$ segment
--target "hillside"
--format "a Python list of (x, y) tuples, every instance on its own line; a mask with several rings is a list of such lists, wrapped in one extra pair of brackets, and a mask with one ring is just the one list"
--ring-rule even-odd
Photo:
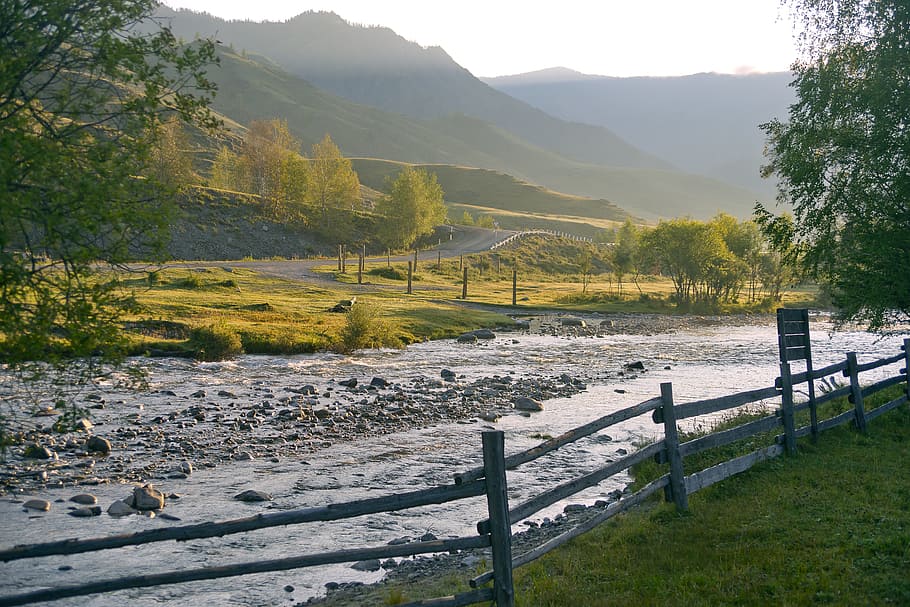
[(209, 15), (161, 7), (157, 13), (169, 22), (175, 34), (188, 40), (200, 36), (212, 36), (235, 49), (266, 56), (288, 72), (349, 100), (418, 119), (429, 120), (453, 114), (464, 114), (495, 125), (534, 145), (578, 162), (633, 168), (671, 168), (667, 162), (637, 149), (606, 128), (560, 120), (486, 85), (456, 63), (439, 47), (424, 48), (399, 36), (389, 28), (353, 26), (333, 13), (308, 12), (282, 23), (269, 22), (225, 21)]
[(617, 78), (582, 74), (565, 68), (554, 68), (530, 73), (484, 80), (490, 85), (558, 117), (607, 126), (638, 147), (666, 159), (682, 170), (709, 176), (770, 196), (774, 194), (774, 183), (760, 178), (758, 169), (763, 163), (764, 134), (757, 126), (775, 117), (783, 118), (795, 97), (788, 85), (792, 78), (789, 73), (734, 75), (706, 73), (680, 77), (644, 78)]
[[(414, 166), (434, 173), (443, 190), (450, 217), (458, 219), (465, 210), (477, 217), (490, 214), (505, 229), (535, 228), (552, 229), (590, 236), (601, 229), (631, 217), (628, 213), (607, 200), (568, 195), (515, 179), (511, 176), (491, 170), (440, 164), (419, 164)], [(389, 179), (393, 179), (406, 163), (370, 158), (352, 158), (353, 165), (364, 185), (377, 190), (384, 189)]]
[(748, 216), (754, 203), (754, 194), (728, 186), (718, 181), (668, 170), (607, 167), (575, 162), (531, 144), (493, 125), (465, 115), (453, 115), (433, 120), (417, 120), (348, 101), (318, 88), (260, 57), (235, 53), (224, 47), (219, 47), (220, 67), (211, 71), (210, 76), (220, 87), (213, 107), (236, 123), (247, 124), (253, 119), (286, 118), (291, 130), (302, 141), (304, 151), (328, 132), (347, 156), (383, 158), (412, 163), (450, 164), (486, 168), (558, 191), (591, 198), (608, 200), (635, 215), (651, 218), (684, 215), (707, 218), (721, 209), (741, 217)]

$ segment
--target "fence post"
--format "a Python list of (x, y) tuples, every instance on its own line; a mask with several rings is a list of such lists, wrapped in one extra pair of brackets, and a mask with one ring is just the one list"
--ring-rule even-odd
[(338, 259), (337, 268), (340, 273), (342, 271), (342, 267), (343, 245), (339, 244), (338, 247)]
[(516, 306), (517, 302), (517, 270), (513, 269), (512, 278), (512, 306)]
[(408, 262), (407, 286), (407, 294), (412, 294), (412, 285), (413, 267), (413, 263), (410, 259)]
[(507, 491), (506, 473), (504, 459), (504, 433), (500, 431), (487, 431), (482, 433), (484, 471), (490, 528), (493, 566), (494, 598), (497, 607), (514, 607), (514, 593), (512, 576), (511, 531)]
[(468, 271), (467, 267), (463, 267), (463, 276), (462, 295), (462, 299), (467, 299), (468, 285)]
[(855, 422), (857, 429), (862, 432), (866, 432), (866, 421), (862, 391), (861, 387), (859, 383), (856, 352), (847, 352), (847, 368), (846, 372), (849, 374), (851, 391), (850, 400), (854, 404)]
[(795, 431), (795, 426), (793, 406), (793, 394), (792, 381), (789, 363), (783, 362), (780, 365), (781, 377), (781, 412), (784, 429), (786, 451), (788, 455), (795, 455), (797, 450)]
[(661, 407), (664, 425), (665, 439), (668, 460), (670, 465), (670, 483), (669, 488), (678, 511), (683, 512), (688, 510), (688, 498), (685, 484), (683, 462), (679, 450), (679, 439), (673, 402), (672, 383), (667, 382), (660, 385), (662, 403)]
[(357, 280), (358, 284), (362, 284), (362, 278), (364, 267), (364, 259), (363, 255), (360, 255), (358, 261), (358, 265)]

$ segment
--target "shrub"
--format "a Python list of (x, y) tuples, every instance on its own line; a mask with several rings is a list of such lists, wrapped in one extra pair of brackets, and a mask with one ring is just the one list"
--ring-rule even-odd
[(380, 318), (378, 307), (364, 303), (356, 303), (346, 315), (345, 324), (342, 328), (339, 342), (336, 349), (344, 353), (350, 353), (358, 349), (369, 348), (393, 345), (394, 339), (386, 322)]
[(193, 329), (190, 336), (190, 345), (197, 360), (204, 361), (214, 361), (227, 360), (243, 353), (243, 348), (240, 336), (223, 322)]
[(370, 275), (378, 276), (384, 278), (392, 280), (406, 280), (407, 275), (398, 269), (390, 267), (371, 268), (367, 273)]

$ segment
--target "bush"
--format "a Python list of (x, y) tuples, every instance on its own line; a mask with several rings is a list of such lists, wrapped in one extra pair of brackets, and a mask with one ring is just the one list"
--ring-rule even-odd
[(398, 269), (391, 267), (372, 268), (367, 272), (368, 274), (392, 280), (406, 280), (407, 275)]
[(394, 339), (386, 322), (381, 319), (378, 307), (363, 303), (356, 303), (346, 315), (345, 325), (341, 328), (340, 341), (336, 349), (343, 353), (350, 353), (358, 349), (379, 347), (393, 345)]
[(220, 322), (212, 325), (192, 329), (190, 337), (190, 345), (197, 360), (204, 361), (214, 361), (227, 360), (243, 353), (243, 346), (239, 335), (224, 323)]

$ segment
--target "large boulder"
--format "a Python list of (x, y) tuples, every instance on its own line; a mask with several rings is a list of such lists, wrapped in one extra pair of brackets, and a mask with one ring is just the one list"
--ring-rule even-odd
[(126, 505), (138, 511), (153, 511), (162, 509), (165, 505), (165, 497), (163, 493), (154, 488), (150, 483), (141, 487), (135, 487), (131, 496), (125, 500)]
[(534, 399), (527, 397), (519, 397), (514, 402), (515, 409), (525, 411), (533, 411), (535, 412), (542, 411), (544, 408), (542, 403)]
[(86, 450), (90, 452), (95, 452), (103, 454), (109, 454), (111, 451), (111, 444), (108, 440), (93, 434), (86, 442)]

